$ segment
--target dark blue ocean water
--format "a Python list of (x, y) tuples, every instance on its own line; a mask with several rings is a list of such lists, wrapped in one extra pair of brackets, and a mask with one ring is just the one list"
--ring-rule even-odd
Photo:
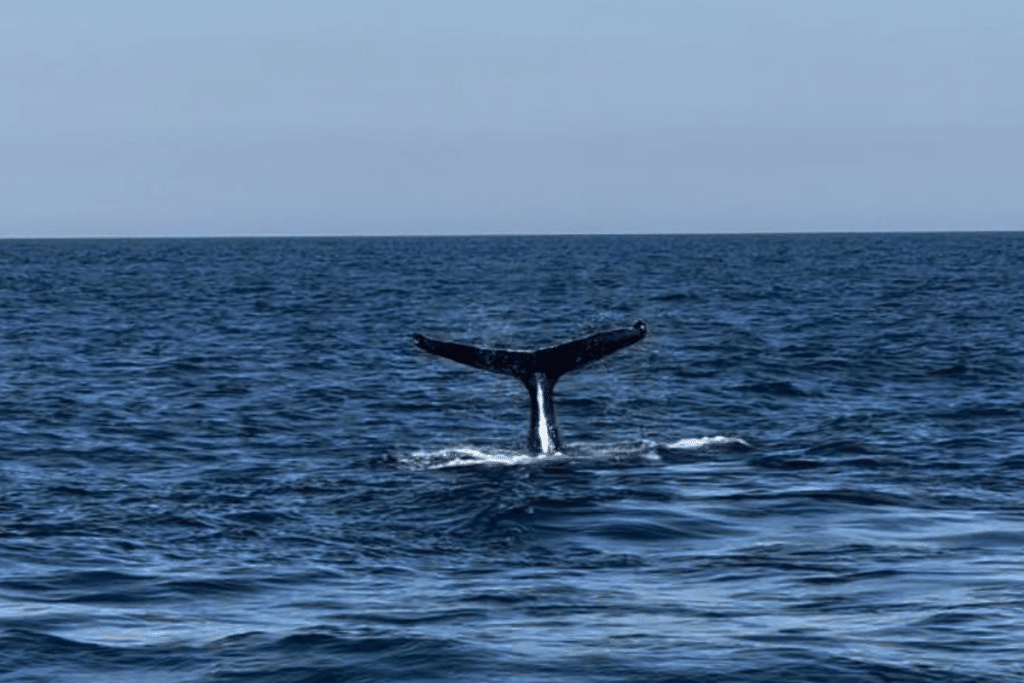
[[(980, 234), (71, 241), (0, 241), (0, 681), (301, 682), (354, 681), (828, 681), (1023, 681), (1024, 670), (1024, 234)], [(560, 381), (556, 398), (566, 450), (540, 459), (522, 452), (529, 403), (519, 382), (427, 356), (411, 346), (412, 332), (474, 344), (529, 348), (629, 325), (642, 317), (651, 328), (647, 339)]]

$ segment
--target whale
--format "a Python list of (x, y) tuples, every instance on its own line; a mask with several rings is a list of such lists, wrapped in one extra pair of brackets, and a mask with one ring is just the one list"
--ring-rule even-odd
[(560, 377), (569, 372), (576, 370), (643, 339), (647, 333), (647, 326), (641, 319), (631, 327), (602, 332), (547, 348), (530, 351), (484, 348), (427, 338), (419, 333), (413, 334), (413, 343), (418, 349), (479, 369), (517, 378), (524, 386), (529, 396), (531, 409), (527, 445), (528, 450), (537, 454), (549, 454), (560, 450), (562, 446), (553, 399), (555, 385)]

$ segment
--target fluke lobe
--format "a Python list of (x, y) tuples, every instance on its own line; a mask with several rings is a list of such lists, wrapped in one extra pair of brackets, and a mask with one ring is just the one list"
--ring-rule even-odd
[(558, 379), (563, 375), (637, 342), (647, 334), (647, 325), (641, 320), (630, 327), (604, 332), (549, 348), (532, 351), (522, 351), (491, 349), (429, 339), (420, 334), (413, 334), (414, 345), (426, 351), (480, 369), (515, 377), (523, 383), (530, 397), (531, 411), (527, 448), (536, 453), (550, 453), (562, 448), (553, 401), (553, 389)]

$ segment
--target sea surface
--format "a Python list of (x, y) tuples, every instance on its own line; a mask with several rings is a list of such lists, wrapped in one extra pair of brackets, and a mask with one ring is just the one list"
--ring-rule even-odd
[[(562, 682), (1024, 682), (1024, 233), (924, 234), (0, 241), (0, 681), (95, 682), (557, 681)], [(412, 333), (478, 345), (535, 349), (640, 321), (650, 326), (646, 339), (559, 381), (555, 396), (565, 449), (544, 458), (524, 452), (529, 400), (519, 382), (430, 356), (412, 347)]]

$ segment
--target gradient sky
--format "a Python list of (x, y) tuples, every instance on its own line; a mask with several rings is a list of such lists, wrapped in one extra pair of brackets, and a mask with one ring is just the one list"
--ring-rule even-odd
[(1017, 0), (277, 0), (183, 0), (167, 4), (134, 0), (0, 0), (0, 237), (690, 232), (1024, 229), (1024, 3)]

